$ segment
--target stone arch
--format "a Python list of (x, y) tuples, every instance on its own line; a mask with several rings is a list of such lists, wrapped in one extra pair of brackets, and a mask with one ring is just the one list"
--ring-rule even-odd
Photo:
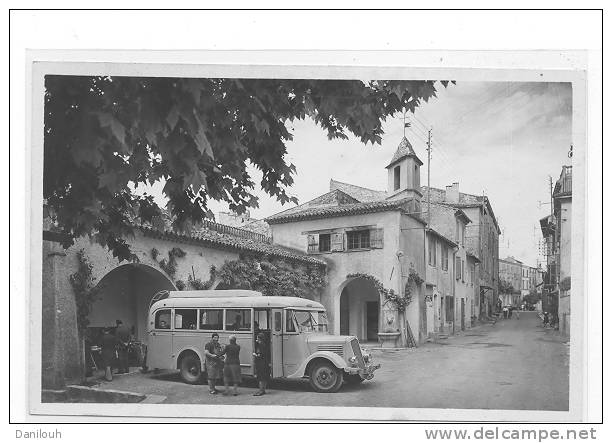
[(88, 332), (93, 340), (100, 332), (102, 328), (115, 325), (117, 319), (122, 320), (124, 324), (133, 329), (133, 335), (135, 340), (147, 343), (147, 327), (149, 303), (154, 294), (163, 289), (172, 290), (177, 289), (172, 281), (163, 271), (152, 266), (140, 263), (130, 263), (115, 267), (105, 274), (98, 282), (96, 286), (98, 290), (95, 301), (92, 305), (88, 318), (89, 322)]
[(377, 341), (381, 329), (383, 297), (373, 281), (360, 275), (346, 278), (336, 289), (334, 300), (334, 330), (336, 334), (357, 336), (360, 341)]

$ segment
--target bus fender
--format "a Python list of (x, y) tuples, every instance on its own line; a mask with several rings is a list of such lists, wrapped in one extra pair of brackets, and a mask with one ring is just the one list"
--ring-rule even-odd
[(205, 361), (203, 354), (197, 349), (192, 347), (185, 347), (181, 349), (177, 352), (177, 353), (174, 360), (174, 364), (175, 368), (179, 369), (178, 365), (180, 356), (186, 351), (192, 352), (196, 354), (200, 360), (201, 366), (201, 371), (204, 371), (204, 367)]
[(331, 362), (335, 366), (339, 369), (345, 369), (347, 365), (343, 358), (337, 354), (333, 352), (329, 351), (317, 351), (309, 356), (298, 368), (294, 373), (287, 376), (287, 378), (302, 378), (306, 376), (306, 369), (309, 363), (313, 360), (317, 358), (322, 358), (327, 360)]

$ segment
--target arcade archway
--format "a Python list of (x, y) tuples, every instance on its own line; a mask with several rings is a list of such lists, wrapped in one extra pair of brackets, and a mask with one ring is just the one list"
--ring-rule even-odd
[(340, 334), (345, 335), (354, 335), (361, 341), (378, 341), (378, 333), (380, 329), (381, 306), (380, 301), (380, 294), (372, 282), (364, 278), (356, 278), (349, 281), (342, 287), (339, 301), (340, 309), (339, 316)]
[(113, 269), (100, 280), (97, 286), (99, 290), (97, 298), (93, 304), (88, 317), (90, 334), (94, 336), (104, 328), (114, 326), (117, 319), (122, 320), (124, 324), (131, 328), (134, 340), (147, 344), (147, 321), (149, 305), (152, 297), (160, 290), (177, 290), (172, 282), (160, 271), (150, 266), (138, 264), (126, 264)]

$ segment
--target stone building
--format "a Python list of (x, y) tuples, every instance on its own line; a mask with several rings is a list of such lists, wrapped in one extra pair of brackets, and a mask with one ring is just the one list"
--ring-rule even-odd
[(566, 336), (570, 335), (570, 318), (571, 310), (570, 306), (571, 284), (571, 248), (572, 166), (563, 166), (560, 176), (555, 184), (552, 196), (553, 202), (553, 213), (539, 221), (546, 246), (547, 268), (545, 275), (543, 295), (542, 299), (543, 309), (551, 312), (558, 321), (559, 331)]
[[(219, 268), (226, 262), (239, 259), (244, 254), (254, 257), (284, 260), (301, 267), (324, 267), (325, 263), (320, 259), (273, 244), (263, 235), (212, 222), (206, 222), (201, 230), (189, 235), (178, 234), (171, 231), (142, 227), (135, 229), (135, 237), (128, 240), (138, 262), (120, 262), (106, 249), (84, 237), (75, 240), (74, 244), (66, 249), (60, 245), (61, 238), (48, 225), (43, 234), (42, 319), (42, 386), (47, 389), (60, 388), (67, 382), (80, 379), (84, 372), (84, 354), (77, 326), (77, 306), (70, 278), (78, 269), (83, 256), (91, 266), (91, 277), (98, 291), (87, 318), (89, 322), (86, 335), (92, 339), (105, 327), (114, 326), (117, 318), (132, 329), (134, 340), (147, 344), (147, 317), (150, 300), (159, 290), (195, 289), (193, 282), (209, 282), (212, 266)], [(312, 298), (319, 298), (318, 294), (313, 294)], [(211, 282), (213, 288), (219, 283)]]
[(524, 284), (524, 277), (526, 266), (520, 261), (511, 256), (499, 260), (499, 280), (508, 284), (511, 285), (511, 290), (503, 291), (498, 294), (502, 305), (507, 306), (520, 306), (522, 291)]
[(472, 259), (468, 261), (468, 254), (465, 235), (466, 228), (471, 221), (463, 210), (447, 205), (435, 203), (430, 203), (430, 216), (427, 210), (428, 205), (423, 205), (426, 220), (430, 221), (430, 227), (427, 231), (427, 270), (425, 279), (426, 283), (426, 297), (432, 300), (434, 325), (428, 329), (428, 333), (451, 333), (471, 327), (474, 301), (472, 266), (478, 259), (472, 255)]
[(444, 190), (431, 187), (422, 187), (423, 200), (448, 205), (463, 210), (472, 222), (465, 228), (466, 248), (469, 253), (480, 260), (477, 276), (479, 291), (479, 316), (490, 316), (496, 307), (498, 298), (498, 271), (499, 238), (500, 230), (488, 196), (463, 193), (459, 191), (459, 183), (455, 182)]
[(402, 322), (393, 304), (385, 298), (384, 293), (390, 290), (403, 295), (411, 275), (424, 276), (425, 232), (426, 224), (421, 215), (420, 168), (422, 163), (405, 137), (387, 167), (388, 191), (378, 191), (331, 180), (329, 192), (305, 203), (267, 218), (271, 227), (273, 243), (301, 250), (311, 256), (322, 257), (327, 263), (328, 286), (320, 301), (326, 306), (333, 333), (355, 335), (362, 341), (378, 341), (379, 333), (402, 334), (395, 339), (398, 345), (403, 337), (408, 336), (407, 326), (416, 341), (424, 341), (428, 331), (421, 320), (421, 313), (426, 309), (422, 284), (411, 289), (412, 302), (408, 305), (405, 315), (407, 325)]

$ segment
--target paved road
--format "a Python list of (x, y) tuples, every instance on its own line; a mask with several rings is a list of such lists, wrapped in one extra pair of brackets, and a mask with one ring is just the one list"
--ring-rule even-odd
[(523, 312), (519, 319), (502, 319), (495, 325), (482, 325), (437, 343), (429, 343), (416, 349), (373, 351), (374, 360), (383, 364), (374, 379), (355, 386), (344, 386), (340, 392), (333, 394), (314, 393), (306, 381), (277, 381), (272, 383), (268, 395), (257, 397), (250, 395), (257, 390), (254, 380), (247, 381), (236, 398), (209, 395), (206, 385), (187, 385), (181, 382), (177, 373), (157, 374), (132, 374), (115, 378), (114, 382), (104, 383), (99, 387), (165, 396), (163, 403), (202, 404), (304, 405), (313, 406), (361, 406), (439, 408), (550, 410), (568, 410), (568, 374), (569, 348), (554, 330), (542, 328), (535, 312)]

